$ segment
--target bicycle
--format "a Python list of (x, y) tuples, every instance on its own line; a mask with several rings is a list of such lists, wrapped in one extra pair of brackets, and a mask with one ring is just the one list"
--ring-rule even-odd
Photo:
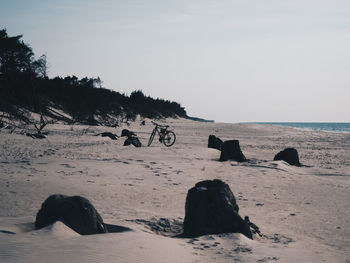
[(155, 135), (157, 132), (159, 136), (159, 141), (168, 147), (172, 146), (175, 142), (176, 138), (176, 136), (174, 132), (170, 130), (168, 130), (169, 126), (167, 125), (161, 125), (156, 123), (152, 121), (152, 122), (155, 126), (153, 130), (149, 139), (148, 145), (149, 147), (152, 143)]

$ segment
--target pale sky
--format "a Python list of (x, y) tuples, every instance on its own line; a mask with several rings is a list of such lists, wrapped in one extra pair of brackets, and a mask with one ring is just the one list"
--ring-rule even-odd
[(46, 52), (49, 65), (49, 77), (71, 75), (101, 78), (106, 88), (129, 94), (134, 90), (141, 90), (147, 95), (179, 102), (184, 107), (189, 115), (223, 122), (287, 121), (336, 121), (350, 122), (350, 0), (344, 0), (188, 0), (147, 0), (142, 1), (128, 0), (59, 0), (0, 0), (0, 27), (7, 29), (9, 36), (23, 34), (23, 40), (32, 47), (37, 57)]

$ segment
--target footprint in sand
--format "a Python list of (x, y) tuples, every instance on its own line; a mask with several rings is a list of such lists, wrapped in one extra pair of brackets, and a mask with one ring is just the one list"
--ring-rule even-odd
[(198, 241), (199, 241), (199, 239), (193, 238), (194, 239), (190, 239), (187, 243), (193, 244), (194, 243)]
[(129, 178), (132, 180), (141, 181), (145, 180), (142, 178)]
[(270, 261), (277, 261), (280, 259), (277, 257), (265, 257), (256, 261), (259, 263), (267, 262)]
[[(87, 174), (87, 176), (96, 177), (100, 177), (100, 175), (98, 174)], [(74, 174), (78, 173), (78, 174), (82, 172), (80, 171), (74, 173)]]
[(287, 245), (292, 242), (293, 242), (295, 241), (291, 238), (278, 234), (274, 234), (271, 238), (271, 236), (266, 237), (271, 240), (272, 240), (273, 243), (281, 243), (285, 245)]
[(59, 164), (66, 167), (67, 168), (75, 168), (75, 166), (71, 166), (73, 165), (62, 163), (64, 164)]
[(235, 248), (232, 250), (236, 253), (250, 253), (250, 254), (252, 253), (252, 249), (247, 247), (239, 246)]

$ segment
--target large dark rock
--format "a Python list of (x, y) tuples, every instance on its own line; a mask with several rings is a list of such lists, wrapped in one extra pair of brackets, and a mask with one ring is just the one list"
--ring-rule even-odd
[(90, 202), (86, 199), (82, 197), (78, 196), (71, 196), (59, 195), (55, 194), (47, 198), (42, 205), (36, 216), (35, 227), (38, 229), (49, 225), (59, 220), (64, 223), (75, 231), (82, 235), (104, 233), (108, 232), (102, 218)]
[(134, 137), (129, 137), (125, 140), (124, 145), (124, 146), (133, 145), (136, 147), (141, 147), (142, 145), (138, 138), (133, 136)]
[(301, 166), (300, 161), (299, 163), (299, 158), (297, 150), (293, 148), (287, 148), (282, 151), (281, 151), (275, 155), (274, 160), (282, 160), (287, 162), (288, 164), (296, 166)]
[(185, 208), (184, 231), (184, 237), (195, 237), (208, 234), (231, 233), (241, 233), (252, 239), (252, 234), (249, 227), (246, 222), (242, 219), (238, 213), (239, 208), (236, 202), (235, 198), (228, 185), (220, 180), (216, 179), (211, 181), (212, 180), (201, 181), (188, 191)]
[(216, 149), (221, 150), (223, 142), (222, 141), (222, 140), (214, 135), (209, 135), (208, 142), (208, 148), (212, 148)]
[(126, 129), (123, 129), (121, 133), (121, 137), (127, 137), (129, 138), (135, 136), (137, 135), (133, 132)]
[(221, 161), (233, 160), (239, 162), (243, 162), (247, 161), (246, 157), (245, 157), (240, 148), (239, 141), (237, 140), (227, 140), (229, 141), (225, 141), (222, 145), (221, 151), (220, 160)]

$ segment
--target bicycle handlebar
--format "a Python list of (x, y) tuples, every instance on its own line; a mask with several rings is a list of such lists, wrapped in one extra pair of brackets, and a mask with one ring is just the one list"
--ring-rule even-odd
[(159, 127), (163, 127), (167, 128), (170, 126), (168, 125), (162, 125), (158, 124), (153, 121), (151, 121), (153, 124)]

